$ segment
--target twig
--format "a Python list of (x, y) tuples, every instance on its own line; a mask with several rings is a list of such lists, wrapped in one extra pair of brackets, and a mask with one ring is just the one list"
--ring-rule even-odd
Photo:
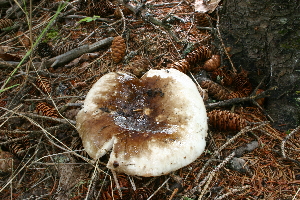
[(122, 193), (121, 189), (117, 176), (116, 172), (113, 170), (111, 170), (111, 171), (113, 175), (114, 180), (116, 185), (116, 187), (121, 198), (122, 200)]
[(8, 68), (14, 69), (19, 63), (20, 62), (10, 61), (0, 61), (0, 70), (1, 68), (6, 69), (10, 69)]
[(170, 178), (168, 178), (155, 192), (146, 199), (149, 200), (163, 187), (167, 182), (168, 182)]
[(240, 103), (242, 102), (255, 100), (261, 98), (268, 96), (268, 94), (271, 90), (275, 90), (276, 88), (277, 87), (273, 87), (257, 95), (249, 96), (250, 97), (237, 98), (221, 101), (216, 103), (212, 103), (206, 104), (206, 108), (209, 109), (215, 108), (218, 107), (222, 107), (231, 105)]
[[(42, 101), (57, 100), (66, 99), (73, 98), (77, 98), (83, 100), (87, 97), (84, 95), (82, 96), (63, 96), (50, 98), (46, 97), (44, 98), (28, 99), (24, 99), (24, 103), (25, 102), (29, 101), (28, 102), (38, 101)], [(83, 104), (81, 103), (67, 103), (66, 106), (80, 106)]]
[(202, 168), (199, 173), (198, 173), (196, 177), (195, 182), (198, 182), (201, 176), (204, 172), (204, 171), (210, 164), (215, 157), (219, 155), (221, 151), (234, 141), (236, 139), (242, 135), (248, 132), (259, 129), (264, 126), (265, 126), (267, 122), (264, 122), (257, 126), (252, 128), (248, 127), (247, 127), (243, 129), (229, 140), (224, 144), (217, 150), (214, 153), (211, 157)]
[(288, 157), (285, 152), (285, 145), (286, 143), (292, 136), (300, 131), (300, 126), (297, 127), (289, 134), (285, 137), (281, 144), (281, 150), (283, 158), (287, 159), (293, 162), (294, 162), (300, 166), (300, 162), (291, 158)]
[[(29, 138), (29, 135), (27, 135), (22, 137), (11, 139), (6, 140), (8, 141), (2, 142), (1, 141), (0, 146), (6, 145), (7, 144), (16, 142), (21, 140), (25, 140), (25, 139)], [(4, 131), (6, 130), (0, 130), (0, 132)]]
[(38, 118), (42, 119), (49, 120), (61, 123), (73, 125), (76, 125), (76, 121), (68, 119), (55, 118), (46, 116), (36, 115), (38, 114), (26, 113), (19, 113), (25, 116), (26, 116), (34, 118)]
[[(15, 130), (15, 131), (4, 130), (0, 130), (0, 133), (11, 134), (28, 134), (25, 136), (13, 139), (11, 139), (5, 142), (0, 143), (0, 145), (3, 145), (15, 142), (21, 140), (26, 139), (30, 137), (36, 137), (38, 135), (42, 134), (43, 132), (42, 130), (34, 131), (33, 130), (29, 131), (19, 131)], [(54, 126), (50, 127), (44, 129), (48, 131), (56, 130), (60, 130), (64, 128), (66, 126), (68, 126), (68, 124), (61, 124), (57, 126)]]
[(216, 173), (217, 172), (227, 163), (235, 156), (235, 152), (232, 152), (229, 156), (225, 158), (223, 162), (221, 163), (212, 171), (200, 182), (198, 186), (195, 187), (200, 188), (206, 181), (206, 184), (203, 189), (200, 195), (199, 196), (198, 200), (201, 200), (204, 194), (205, 194), (208, 187), (212, 179)]
[(215, 157), (220, 154), (220, 152), (230, 144), (236, 139), (242, 135), (248, 132), (262, 128), (263, 126), (267, 126), (265, 125), (269, 123), (267, 122), (262, 122), (261, 124), (257, 126), (252, 128), (248, 127), (247, 127), (243, 129), (237, 134), (230, 139), (224, 144), (216, 151), (215, 151), (213, 156), (211, 157)]
[(215, 198), (214, 200), (221, 200), (233, 194), (240, 192), (249, 188), (251, 187), (248, 185), (238, 188), (234, 189), (232, 189), (227, 193)]
[(292, 200), (296, 200), (298, 193), (300, 192), (300, 188), (298, 188), (298, 189)]
[[(93, 192), (91, 190), (93, 184), (93, 189), (95, 185), (95, 181), (96, 182), (98, 175), (97, 177), (98, 173), (97, 168), (94, 168), (94, 171), (92, 176), (91, 181), (88, 188), (87, 194), (85, 198), (85, 200), (92, 199), (92, 198), (91, 196)], [(98, 159), (95, 164), (96, 165), (98, 165)]]
[(169, 200), (172, 200), (174, 196), (175, 196), (178, 191), (178, 188), (175, 188), (170, 197)]
[[(34, 125), (41, 129), (46, 137), (48, 138), (50, 143), (59, 148), (65, 151), (69, 151), (70, 152), (74, 155), (81, 158), (87, 162), (91, 164), (94, 164), (94, 161), (86, 158), (78, 154), (71, 149), (54, 136), (49, 132), (43, 128), (40, 124), (35, 121), (27, 116), (28, 115), (31, 117), (37, 117), (38, 115), (31, 114), (25, 113), (18, 113), (14, 111), (9, 110), (5, 108), (0, 107), (1, 108), (9, 112), (17, 115), (24, 118)], [(69, 125), (73, 126), (75, 125), (71, 122), (76, 123), (75, 121), (71, 120), (59, 119), (62, 121), (60, 122), (65, 122), (65, 124), (69, 124)], [(63, 146), (60, 146), (54, 142), (53, 142), (51, 138), (52, 138), (60, 144)], [(47, 117), (45, 118), (52, 119), (58, 119), (56, 118)]]

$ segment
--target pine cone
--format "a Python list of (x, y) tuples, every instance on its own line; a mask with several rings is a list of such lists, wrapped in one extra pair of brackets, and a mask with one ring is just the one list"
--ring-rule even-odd
[(212, 127), (220, 131), (239, 131), (244, 128), (247, 124), (245, 119), (241, 118), (241, 116), (235, 113), (230, 112), (228, 111), (214, 110), (208, 113), (209, 123)]
[(14, 24), (12, 20), (10, 19), (2, 18), (4, 19), (0, 19), (0, 29), (6, 28), (12, 26)]
[(55, 118), (58, 118), (59, 116), (59, 115), (56, 109), (52, 106), (47, 103), (43, 102), (41, 102), (36, 105), (36, 110), (39, 114), (40, 112), (45, 116), (51, 117)]
[(229, 96), (228, 94), (228, 99), (241, 98), (248, 96), (243, 93), (238, 91), (234, 91), (236, 92), (230, 92)]
[(125, 56), (126, 48), (125, 40), (120, 36), (116, 36), (118, 37), (115, 37), (112, 43), (111, 49), (112, 53), (112, 58), (115, 63), (117, 63), (121, 62), (124, 56)]
[(27, 49), (29, 49), (31, 47), (31, 43), (30, 39), (28, 35), (24, 34), (24, 32), (20, 31), (19, 30), (16, 34), (18, 37), (19, 35), (18, 39), (20, 44), (22, 45)]
[[(71, 145), (71, 149), (75, 151), (77, 151), (75, 152), (84, 157), (90, 158), (89, 157), (89, 155), (87, 153), (84, 149), (81, 138), (79, 137), (73, 137)], [(75, 158), (78, 159), (78, 157)]]
[(144, 200), (149, 198), (154, 192), (152, 189), (145, 187), (141, 187), (143, 188), (138, 188), (135, 192), (133, 196), (133, 200)]
[(45, 77), (42, 76), (40, 77), (36, 80), (36, 85), (46, 94), (51, 93), (52, 89), (50, 81)]
[(191, 52), (188, 55), (187, 53), (186, 59), (189, 64), (193, 65), (197, 63), (198, 62), (204, 61), (210, 59), (212, 57), (212, 53), (211, 50), (208, 49), (208, 47), (202, 46), (200, 47), (199, 47), (195, 50)]
[(179, 71), (183, 73), (187, 73), (190, 67), (190, 65), (185, 59), (181, 59), (183, 60), (180, 60), (172, 64), (170, 67), (171, 68), (177, 69)]
[[(261, 99), (256, 99), (256, 102), (261, 106), (263, 106), (265, 101), (265, 98), (259, 98)], [(261, 93), (265, 91), (261, 89), (260, 90), (259, 88), (256, 92), (256, 96), (257, 95)]]
[(210, 22), (211, 18), (208, 14), (202, 13), (197, 13), (195, 16), (195, 20), (198, 26), (203, 27), (208, 27), (210, 26)]
[(220, 67), (222, 68), (219, 68), (215, 70), (211, 73), (211, 76), (212, 80), (216, 81), (222, 85), (224, 86), (228, 86), (232, 85), (233, 79), (231, 72), (224, 67)]
[[(31, 144), (29, 139), (27, 138), (22, 138), (23, 137), (27, 135), (21, 134), (17, 134), (12, 136), (7, 136), (6, 144), (2, 145), (1, 147), (2, 149), (7, 151), (11, 153), (18, 158), (20, 158), (24, 157), (27, 151)], [(14, 141), (12, 140), (18, 139), (21, 138), (23, 140)]]
[(221, 62), (220, 55), (212, 55), (212, 56), (209, 60), (205, 61), (204, 66), (203, 64), (203, 69), (210, 72), (215, 70), (220, 66)]
[(6, 96), (1, 99), (0, 100), (0, 107), (5, 107), (7, 103), (7, 99), (6, 101), (7, 96)]
[(213, 97), (215, 99), (220, 100), (224, 100), (228, 99), (229, 92), (224, 88), (220, 85), (210, 80), (205, 80), (201, 82), (200, 85), (203, 89), (207, 89), (209, 96)]
[(37, 47), (37, 50), (36, 51), (39, 56), (43, 58), (45, 57), (49, 57), (52, 56), (52, 48), (48, 43), (44, 42), (40, 43), (39, 43)]
[(88, 4), (87, 14), (88, 16), (92, 16), (97, 15), (95, 16), (105, 17), (114, 13), (115, 6), (110, 2), (107, 0), (100, 0), (99, 2), (95, 2), (93, 1), (89, 6)]
[(120, 7), (117, 7), (114, 12), (114, 14), (115, 18), (120, 19), (122, 18), (122, 15)]
[(72, 43), (62, 44), (57, 47), (58, 48), (53, 49), (54, 56), (55, 55), (57, 56), (63, 54), (73, 49), (77, 48), (78, 44), (77, 43), (71, 42)]
[(234, 77), (233, 82), (234, 85), (236, 89), (236, 91), (238, 91), (242, 93), (246, 96), (247, 96), (251, 93), (252, 89), (252, 85), (249, 80), (248, 77), (248, 72), (244, 70), (241, 71), (241, 72)]
[(136, 60), (132, 62), (128, 63), (127, 68), (126, 66), (126, 70), (127, 70), (133, 74), (138, 77), (140, 77), (146, 73), (151, 67), (151, 64), (148, 59), (142, 58), (143, 59)]

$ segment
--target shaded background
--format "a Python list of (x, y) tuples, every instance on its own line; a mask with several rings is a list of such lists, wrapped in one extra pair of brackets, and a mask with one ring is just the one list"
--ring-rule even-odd
[(300, 27), (300, 1), (296, 0), (278, 1), (270, 0), (266, 1), (254, 0), (249, 1), (241, 0), (231, 0), (223, 2), (223, 7), (220, 14), (220, 27), (225, 46), (232, 47), (231, 56), (236, 68), (242, 68), (248, 71), (252, 83), (256, 86), (266, 76), (262, 89), (266, 89), (276, 86), (278, 87), (267, 100), (266, 111), (274, 120), (273, 126), (281, 130), (285, 130), (294, 128), (299, 124), (300, 108)]

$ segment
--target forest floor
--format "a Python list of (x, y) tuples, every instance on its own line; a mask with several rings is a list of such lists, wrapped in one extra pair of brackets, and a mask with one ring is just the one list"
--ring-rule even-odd
[[(30, 6), (29, 1), (20, 7), (15, 2), (1, 1), (0, 62), (1, 91), (0, 96), (0, 160), (0, 199), (121, 199), (118, 188), (121, 189), (123, 199), (167, 199), (171, 200), (214, 199), (300, 199), (300, 128), (281, 132), (271, 127), (268, 123), (269, 119), (263, 108), (265, 101), (261, 100), (258, 105), (252, 98), (235, 98), (218, 100), (220, 94), (208, 91), (209, 99), (206, 100), (207, 112), (216, 111), (211, 115), (218, 117), (216, 122), (210, 121), (206, 150), (197, 160), (187, 166), (167, 175), (156, 177), (140, 177), (121, 174), (114, 175), (106, 166), (109, 156), (105, 155), (98, 162), (94, 162), (83, 150), (80, 138), (75, 126), (77, 113), (80, 109), (88, 91), (97, 80), (109, 72), (126, 71), (140, 77), (150, 69), (164, 69), (181, 60), (198, 47), (205, 46), (215, 55), (221, 55), (221, 63), (215, 71), (203, 72), (203, 62), (196, 63), (193, 68), (186, 69), (188, 75), (200, 86), (203, 74), (217, 83), (224, 84), (226, 74), (223, 70), (245, 75), (242, 84), (249, 86), (248, 80), (243, 70), (234, 68), (234, 63), (230, 63), (230, 48), (223, 45), (222, 38), (218, 29), (218, 14), (217, 9), (209, 14), (195, 14), (194, 1), (185, 0), (181, 1), (157, 0), (142, 3), (132, 2), (125, 7), (114, 1), (105, 3), (88, 0), (65, 2), (59, 1), (51, 2), (43, 0), (35, 2)], [(119, 63), (113, 62), (112, 55), (116, 50), (110, 48), (112, 39), (118, 36), (123, 36), (126, 46), (126, 54)], [(239, 88), (239, 81), (230, 81), (228, 88)], [(258, 85), (252, 85), (248, 96), (252, 95)], [(100, 47), (90, 51), (91, 44), (96, 44)], [(244, 118), (247, 122), (247, 126), (239, 127)], [(231, 115), (219, 110), (226, 110), (237, 115)], [(228, 128), (226, 123), (233, 124), (233, 128)], [(225, 107), (217, 103), (227, 102)], [(115, 177), (121, 187), (117, 187)], [(75, 52), (71, 50), (78, 48)]]

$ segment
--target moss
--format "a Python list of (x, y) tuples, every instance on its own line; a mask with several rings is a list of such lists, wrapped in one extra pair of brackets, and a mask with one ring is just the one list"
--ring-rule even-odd
[(46, 37), (44, 41), (45, 42), (49, 41), (50, 40), (56, 39), (57, 38), (59, 33), (58, 30), (54, 29), (51, 29), (47, 32)]
[(300, 50), (300, 36), (299, 38), (293, 39), (291, 39), (284, 43), (280, 44), (280, 47), (286, 49), (295, 49)]
[(283, 30), (278, 31), (278, 34), (283, 35), (287, 34), (289, 31), (290, 30), (285, 29), (281, 29)]

